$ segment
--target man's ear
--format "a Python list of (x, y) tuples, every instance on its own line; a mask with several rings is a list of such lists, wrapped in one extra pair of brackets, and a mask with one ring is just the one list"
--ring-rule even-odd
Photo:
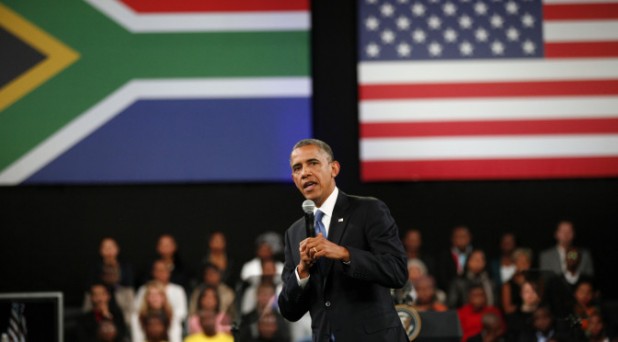
[(339, 162), (335, 160), (336, 161), (331, 162), (331, 173), (333, 178), (334, 178), (339, 174), (340, 170), (340, 166)]

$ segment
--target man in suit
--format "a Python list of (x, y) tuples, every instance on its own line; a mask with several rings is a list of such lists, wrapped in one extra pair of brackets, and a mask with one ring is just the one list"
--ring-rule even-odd
[[(540, 256), (540, 269), (546, 271), (552, 271), (556, 274), (560, 275), (566, 273), (567, 266), (566, 257), (566, 251), (572, 246), (575, 235), (575, 231), (572, 222), (566, 220), (559, 222), (554, 235), (557, 243), (556, 246), (543, 251)], [(586, 276), (594, 276), (593, 262), (589, 251), (585, 249), (580, 249), (581, 258), (580, 263), (576, 273)]]
[(335, 179), (340, 170), (340, 164), (334, 158), (331, 148), (324, 142), (313, 139), (299, 141), (293, 148), (290, 159), (294, 183), (306, 199), (314, 200), (316, 207), (316, 228), (322, 232), (313, 237), (306, 237), (304, 218), (298, 219), (285, 233), (285, 264), (282, 277), (284, 285), (278, 300), (281, 313), (288, 320), (297, 321), (309, 310), (312, 320), (313, 341), (353, 341), (408, 341), (390, 295), (390, 288), (400, 288), (405, 284), (407, 277), (406, 256), (401, 242), (398, 237), (398, 229), (386, 205), (377, 199), (347, 195), (336, 188)]

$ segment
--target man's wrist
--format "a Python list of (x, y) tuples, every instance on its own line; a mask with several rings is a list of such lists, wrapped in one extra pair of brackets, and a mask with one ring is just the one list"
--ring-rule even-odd
[(344, 263), (347, 264), (351, 263), (350, 262), (350, 254), (348, 249), (344, 247), (340, 247), (342, 248), (342, 256), (340, 260)]
[(302, 279), (306, 278), (310, 275), (308, 269), (305, 269), (304, 265), (302, 263), (297, 266), (296, 270), (298, 274), (300, 279)]

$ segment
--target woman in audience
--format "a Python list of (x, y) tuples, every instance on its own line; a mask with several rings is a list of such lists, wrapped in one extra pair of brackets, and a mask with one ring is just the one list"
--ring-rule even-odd
[(484, 288), (486, 300), (488, 305), (495, 305), (494, 284), (486, 270), (486, 262), (485, 253), (479, 249), (475, 249), (470, 254), (466, 261), (463, 274), (455, 279), (452, 283), (449, 291), (447, 297), (448, 306), (453, 309), (459, 308), (467, 302), (468, 300), (467, 296), (469, 288), (474, 285), (478, 285)]
[(526, 334), (532, 330), (532, 317), (535, 310), (537, 309), (541, 302), (542, 296), (542, 291), (540, 283), (531, 281), (526, 281), (522, 284), (519, 297), (522, 299), (521, 305), (520, 303), (514, 311), (506, 314), (505, 318), (507, 326), (507, 339), (513, 341), (518, 340), (522, 334)]
[(202, 268), (209, 264), (215, 265), (221, 271), (221, 281), (233, 287), (237, 278), (233, 273), (234, 261), (229, 256), (227, 250), (227, 239), (223, 232), (219, 231), (215, 231), (209, 236), (207, 244), (207, 250), (202, 260)]
[(161, 317), (170, 340), (174, 342), (180, 342), (182, 335), (182, 327), (177, 324), (172, 324), (173, 320), (173, 312), (166, 295), (164, 286), (155, 281), (145, 284), (145, 293), (140, 303), (138, 303), (136, 313), (133, 314), (131, 324), (132, 341), (137, 342), (141, 342), (145, 340), (145, 329), (148, 325), (147, 318), (153, 316)]
[(202, 332), (202, 327), (200, 321), (200, 317), (199, 312), (203, 310), (212, 311), (216, 312), (216, 323), (215, 328), (216, 332), (230, 333), (231, 323), (230, 317), (225, 312), (221, 310), (220, 299), (217, 292), (217, 289), (211, 286), (205, 286), (199, 295), (198, 300), (198, 306), (196, 312), (189, 317), (188, 322), (188, 328), (189, 334), (199, 333)]
[(162, 260), (171, 272), (170, 282), (180, 285), (186, 290), (188, 285), (186, 271), (184, 267), (184, 264), (179, 256), (177, 243), (174, 237), (169, 234), (164, 234), (159, 237), (156, 248), (157, 254), (156, 260)]
[(504, 313), (507, 314), (515, 312), (522, 302), (521, 293), (521, 287), (527, 279), (527, 276), (531, 266), (532, 258), (532, 250), (525, 248), (518, 248), (513, 253), (513, 258), (515, 263), (516, 271), (512, 278), (507, 282), (502, 285), (501, 292), (501, 303)]
[(594, 286), (591, 280), (587, 278), (583, 278), (576, 284), (574, 295), (575, 303), (573, 312), (580, 322), (582, 330), (587, 331), (589, 327), (589, 320), (591, 316), (600, 312), (599, 308), (595, 302), (595, 291)]
[(511, 279), (511, 278), (516, 272), (516, 265), (514, 259), (514, 252), (517, 247), (516, 237), (513, 233), (508, 232), (501, 235), (499, 246), (500, 248), (500, 256), (491, 260), (489, 270), (490, 268), (490, 275), (498, 288)]

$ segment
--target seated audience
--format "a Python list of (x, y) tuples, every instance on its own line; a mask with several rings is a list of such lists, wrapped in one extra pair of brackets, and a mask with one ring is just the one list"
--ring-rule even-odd
[[(111, 298), (110, 305), (119, 308), (123, 315), (126, 325), (130, 325), (130, 318), (133, 311), (135, 292), (133, 288), (129, 286), (124, 286), (119, 283), (120, 275), (119, 268), (113, 265), (108, 264), (104, 264), (101, 271), (102, 273), (100, 277), (103, 285), (107, 288)], [(90, 292), (86, 292), (84, 299), (83, 310), (88, 311), (92, 308)]]
[(489, 263), (489, 270), (490, 276), (498, 288), (508, 281), (509, 281), (516, 271), (516, 266), (513, 253), (517, 247), (517, 242), (514, 234), (509, 232), (502, 234), (499, 245), (500, 249), (500, 256), (491, 260)]
[(454, 279), (449, 290), (447, 297), (448, 306), (453, 309), (459, 308), (467, 302), (468, 289), (474, 285), (481, 285), (485, 291), (486, 300), (488, 305), (495, 305), (495, 287), (486, 270), (486, 264), (485, 253), (479, 249), (475, 249), (470, 254), (466, 261), (463, 274)]
[(154, 261), (163, 261), (165, 265), (171, 272), (170, 278), (170, 282), (181, 286), (187, 290), (188, 284), (188, 278), (184, 264), (179, 254), (177, 242), (173, 236), (169, 234), (164, 234), (159, 237), (156, 248), (157, 255)]
[(184, 342), (233, 342), (234, 340), (232, 336), (226, 333), (218, 332), (216, 328), (217, 314), (214, 310), (200, 310), (199, 315), (201, 328), (201, 332), (191, 334), (184, 339)]
[(202, 330), (199, 312), (204, 311), (212, 311), (217, 312), (215, 329), (218, 332), (230, 333), (231, 324), (231, 320), (224, 310), (222, 311), (218, 294), (216, 288), (209, 286), (205, 286), (199, 294), (197, 311), (188, 318), (188, 331), (190, 334), (202, 332)]
[(103, 320), (98, 323), (97, 332), (97, 337), (96, 342), (117, 342), (126, 341), (126, 338), (121, 338), (118, 333), (116, 326), (113, 321), (109, 320)]
[(279, 328), (277, 317), (274, 313), (270, 312), (266, 312), (258, 319), (257, 328), (257, 336), (249, 341), (254, 342), (288, 342), (291, 340), (285, 337)]
[(551, 310), (546, 306), (540, 306), (533, 312), (532, 319), (532, 329), (529, 331), (523, 331), (519, 338), (519, 342), (554, 341), (572, 341), (571, 336), (559, 325), (557, 325)]
[(234, 303), (235, 293), (228, 285), (222, 282), (221, 276), (221, 272), (215, 264), (210, 263), (206, 263), (203, 272), (203, 282), (192, 291), (189, 303), (189, 313), (193, 315), (198, 313), (198, 299), (200, 295), (205, 287), (212, 287), (216, 289), (219, 300), (220, 309), (218, 312), (227, 314), (230, 319), (234, 319), (236, 310)]
[(407, 255), (408, 260), (412, 260), (417, 259), (421, 261), (425, 266), (428, 274), (435, 275), (435, 261), (433, 257), (422, 250), (422, 235), (419, 229), (410, 229), (406, 231), (406, 232), (402, 240), (403, 245)]
[(507, 340), (503, 337), (504, 327), (501, 318), (495, 314), (491, 313), (487, 313), (482, 316), (482, 329), (480, 333), (471, 337), (466, 340), (469, 342), (500, 342)]
[(167, 323), (167, 334), (170, 342), (180, 342), (182, 339), (182, 324), (186, 315), (186, 300), (184, 292), (180, 286), (166, 282), (164, 280), (169, 278), (169, 271), (163, 262), (156, 262), (153, 271), (156, 281), (152, 281), (139, 288), (136, 300), (136, 305), (137, 311), (133, 316), (131, 325), (131, 329), (133, 341), (140, 341), (144, 340), (143, 320), (147, 315), (154, 312), (165, 317), (165, 323)]
[(139, 342), (143, 341), (152, 342), (163, 342), (172, 341), (169, 337), (169, 327), (170, 323), (169, 319), (169, 315), (163, 312), (152, 311), (145, 314), (140, 317), (140, 324), (142, 329), (144, 333), (144, 339), (140, 339), (138, 340), (135, 336), (133, 339), (134, 342)]
[(542, 299), (542, 290), (539, 282), (530, 281), (526, 281), (521, 285), (520, 296), (522, 301), (515, 310), (506, 314), (505, 317), (507, 328), (506, 338), (510, 341), (517, 341), (523, 333), (527, 333), (532, 331), (532, 318), (534, 311), (540, 306)]
[(254, 277), (247, 281), (248, 286), (244, 292), (241, 304), (241, 313), (245, 314), (253, 310), (256, 306), (256, 298), (257, 289), (260, 283), (265, 281), (273, 283), (276, 287), (276, 295), (280, 293), (282, 285), (281, 274), (278, 269), (277, 262), (272, 259), (264, 259), (261, 263), (262, 270), (260, 276)]
[(279, 334), (288, 341), (290, 338), (289, 328), (287, 322), (279, 313), (276, 308), (277, 301), (276, 296), (276, 289), (272, 281), (265, 280), (258, 285), (256, 296), (256, 307), (250, 312), (242, 316), (240, 331), (240, 341), (249, 341), (258, 337), (258, 324), (259, 318), (268, 313), (272, 313), (276, 317)]
[(416, 290), (416, 299), (412, 304), (415, 309), (420, 312), (425, 311), (435, 311), (439, 312), (446, 311), (448, 308), (442, 302), (438, 300), (436, 293), (435, 281), (432, 276), (426, 275), (420, 277), (414, 281), (413, 286)]
[(438, 256), (437, 262), (436, 277), (438, 288), (447, 292), (450, 289), (452, 281), (458, 276), (464, 275), (464, 268), (468, 256), (473, 249), (471, 244), (472, 238), (470, 231), (466, 226), (457, 226), (452, 230), (450, 239), (451, 241), (451, 247)]
[(574, 292), (574, 296), (575, 302), (573, 312), (579, 321), (582, 330), (587, 331), (589, 327), (589, 320), (591, 316), (600, 312), (600, 308), (596, 305), (595, 296), (595, 291), (593, 283), (590, 279), (583, 278), (576, 285)]
[(280, 234), (272, 232), (267, 232), (258, 236), (256, 240), (256, 256), (242, 266), (240, 277), (241, 277), (241, 281), (247, 281), (257, 285), (260, 281), (260, 277), (262, 276), (263, 262), (271, 260), (275, 263), (276, 269), (276, 274), (281, 274), (283, 269), (283, 262), (276, 260), (275, 256), (281, 253), (283, 249), (283, 244)]
[(522, 302), (522, 299), (520, 295), (521, 291), (521, 287), (526, 280), (530, 270), (532, 261), (532, 250), (525, 248), (518, 248), (513, 253), (513, 257), (516, 270), (515, 274), (511, 278), (511, 279), (504, 283), (501, 288), (501, 303), (503, 311), (507, 314), (510, 313), (515, 312)]
[(90, 289), (90, 293), (89, 297), (91, 302), (91, 309), (81, 315), (78, 321), (78, 329), (77, 336), (79, 341), (96, 341), (98, 337), (98, 332), (100, 323), (107, 321), (111, 322), (114, 326), (116, 332), (115, 339), (122, 342), (127, 336), (127, 329), (123, 315), (117, 307), (111, 304), (111, 297), (106, 287), (102, 284), (93, 284)]
[(582, 254), (576, 247), (571, 246), (566, 250), (565, 259), (566, 268), (565, 272), (560, 274), (551, 276), (548, 280), (546, 295), (547, 301), (554, 316), (560, 319), (564, 319), (573, 314), (573, 307), (576, 305), (574, 296), (576, 287), (580, 280), (588, 279), (588, 277), (582, 275), (578, 272)]
[[(573, 223), (567, 220), (559, 222), (554, 235), (557, 243), (556, 246), (543, 251), (540, 255), (539, 265), (542, 270), (551, 271), (557, 274), (564, 274), (567, 270), (566, 258), (567, 250), (572, 247), (575, 236), (575, 231)], [(587, 250), (581, 249), (580, 263), (575, 271), (576, 273), (588, 276), (594, 276), (594, 269), (591, 255)]]
[(215, 231), (208, 237), (207, 250), (202, 260), (201, 271), (208, 265), (215, 265), (220, 270), (221, 276), (221, 282), (226, 284), (229, 286), (235, 286), (237, 275), (233, 274), (234, 270), (234, 260), (231, 259), (227, 251), (227, 239), (223, 232), (219, 231)]
[[(481, 333), (482, 329), (482, 318), (485, 314), (490, 313), (494, 314), (500, 317), (502, 330), (505, 327), (500, 310), (496, 307), (487, 304), (487, 299), (485, 290), (483, 286), (479, 284), (475, 285), (472, 285), (468, 288), (467, 303), (457, 310), (463, 334), (462, 341), (466, 341), (470, 337)], [(503, 331), (499, 332), (501, 336)]]

